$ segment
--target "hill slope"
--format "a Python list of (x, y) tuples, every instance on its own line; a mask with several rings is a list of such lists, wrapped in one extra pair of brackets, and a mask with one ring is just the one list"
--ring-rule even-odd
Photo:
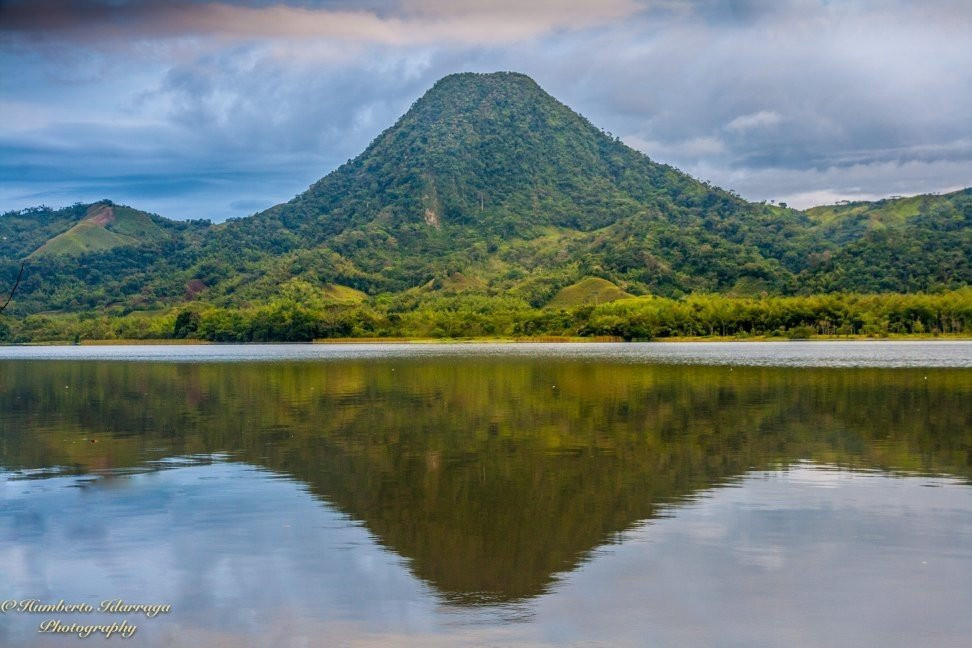
[[(808, 233), (810, 220), (800, 212), (749, 203), (652, 160), (604, 133), (549, 95), (527, 76), (511, 73), (452, 75), (441, 80), (362, 153), (289, 202), (251, 218), (230, 223), (211, 240), (213, 251), (225, 246), (268, 249), (287, 256), (283, 263), (297, 262), (309, 279), (350, 285), (367, 292), (399, 291), (459, 273), (481, 279), (494, 289), (522, 293), (532, 304), (546, 303), (558, 289), (589, 276), (600, 276), (631, 292), (673, 294), (696, 290), (729, 290), (741, 283), (778, 290), (791, 288), (794, 274), (804, 268), (804, 256), (790, 254), (788, 242)], [(255, 297), (261, 289), (256, 275), (245, 291)]]
[(587, 299), (585, 288), (614, 284), (617, 296), (651, 294), (676, 297), (697, 291), (741, 295), (847, 291), (923, 291), (972, 284), (972, 192), (819, 208), (805, 212), (750, 202), (656, 162), (589, 123), (520, 73), (454, 74), (442, 79), (363, 152), (290, 201), (250, 217), (211, 227), (208, 222), (174, 222), (104, 202), (57, 211), (42, 209), (0, 214), (0, 283), (16, 276), (20, 258), (29, 257), (29, 270), (10, 314), (114, 308), (124, 311), (162, 308), (196, 299), (228, 308), (265, 303), (282, 293), (333, 303), (335, 291), (358, 298), (392, 293), (397, 309), (408, 310), (424, 300), (455, 295), (501, 296), (535, 307)]
[(89, 252), (102, 251), (125, 245), (133, 246), (160, 240), (167, 238), (169, 234), (160, 227), (145, 213), (128, 207), (116, 206), (107, 202), (91, 204), (87, 209), (84, 218), (66, 231), (50, 239), (31, 254), (30, 258), (47, 255), (78, 255)]
[(618, 288), (615, 284), (600, 278), (589, 277), (560, 290), (547, 305), (553, 308), (562, 308), (566, 309), (584, 305), (594, 305), (607, 303), (631, 296)]
[(26, 314), (44, 311), (80, 311), (116, 305), (125, 310), (148, 307), (155, 308), (182, 300), (187, 292), (185, 281), (177, 268), (187, 268), (197, 261), (197, 243), (210, 228), (208, 221), (174, 221), (105, 200), (88, 205), (78, 204), (58, 210), (41, 207), (0, 214), (0, 286), (12, 285), (22, 260), (26, 260), (26, 273), (8, 313)]
[(925, 195), (872, 202), (858, 202), (810, 209), (806, 212), (815, 222), (814, 230), (834, 246), (817, 257), (810, 272), (806, 273), (807, 289), (823, 292), (852, 290), (875, 292), (909, 292), (957, 287), (972, 282), (972, 189), (965, 189), (944, 195)]

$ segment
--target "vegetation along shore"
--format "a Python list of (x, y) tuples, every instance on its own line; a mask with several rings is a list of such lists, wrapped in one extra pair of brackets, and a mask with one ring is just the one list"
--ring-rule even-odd
[(676, 299), (653, 296), (631, 297), (597, 305), (535, 308), (519, 298), (504, 296), (459, 295), (412, 298), (383, 296), (352, 304), (333, 303), (310, 294), (283, 296), (263, 305), (240, 308), (222, 308), (199, 304), (156, 313), (133, 312), (123, 315), (93, 314), (37, 314), (0, 324), (0, 340), (9, 343), (103, 340), (144, 340), (234, 342), (267, 342), (363, 339), (374, 340), (484, 338), (569, 340), (704, 339), (899, 337), (972, 337), (972, 287), (938, 294), (876, 295), (844, 294), (750, 298), (696, 294)]

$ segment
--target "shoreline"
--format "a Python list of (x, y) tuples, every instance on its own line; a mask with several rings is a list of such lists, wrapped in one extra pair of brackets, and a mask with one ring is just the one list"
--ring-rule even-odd
[(644, 343), (666, 343), (791, 342), (928, 341), (972, 341), (972, 337), (956, 335), (894, 334), (886, 336), (860, 335), (823, 336), (819, 335), (807, 338), (796, 338), (761, 336), (744, 337), (718, 336), (669, 337), (626, 341), (620, 337), (602, 336), (591, 337), (539, 336), (530, 338), (520, 337), (411, 338), (395, 337), (360, 338), (328, 338), (309, 341), (235, 342), (217, 342), (195, 339), (127, 339), (81, 340), (78, 344), (65, 340), (42, 341), (0, 345), (11, 347), (50, 346), (142, 346), (197, 345), (239, 346), (296, 344), (311, 345), (366, 344), (426, 345), (449, 344), (513, 344)]

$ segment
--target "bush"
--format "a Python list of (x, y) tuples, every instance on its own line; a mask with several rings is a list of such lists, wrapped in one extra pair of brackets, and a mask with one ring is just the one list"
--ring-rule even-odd
[(815, 333), (814, 329), (807, 325), (803, 325), (792, 329), (790, 329), (787, 335), (788, 339), (793, 340), (806, 340), (811, 338)]

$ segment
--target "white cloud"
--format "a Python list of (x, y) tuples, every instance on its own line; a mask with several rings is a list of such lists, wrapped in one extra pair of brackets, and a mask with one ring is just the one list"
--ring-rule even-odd
[(636, 135), (622, 137), (625, 144), (643, 152), (651, 157), (689, 159), (697, 159), (724, 153), (727, 149), (724, 141), (718, 138), (701, 136), (675, 142), (664, 143), (657, 140), (647, 140)]
[(734, 189), (744, 197), (753, 201), (770, 200), (787, 202), (789, 206), (801, 209), (824, 204), (832, 204), (841, 200), (875, 200), (894, 195), (912, 195), (924, 193), (944, 193), (972, 186), (972, 165), (962, 160), (912, 160), (905, 162), (891, 161), (829, 166), (821, 168), (733, 168), (703, 163), (685, 168), (692, 174), (720, 186)]
[(732, 131), (746, 131), (766, 128), (777, 125), (782, 121), (782, 117), (778, 112), (765, 110), (760, 111), (739, 116), (731, 120), (726, 127)]

